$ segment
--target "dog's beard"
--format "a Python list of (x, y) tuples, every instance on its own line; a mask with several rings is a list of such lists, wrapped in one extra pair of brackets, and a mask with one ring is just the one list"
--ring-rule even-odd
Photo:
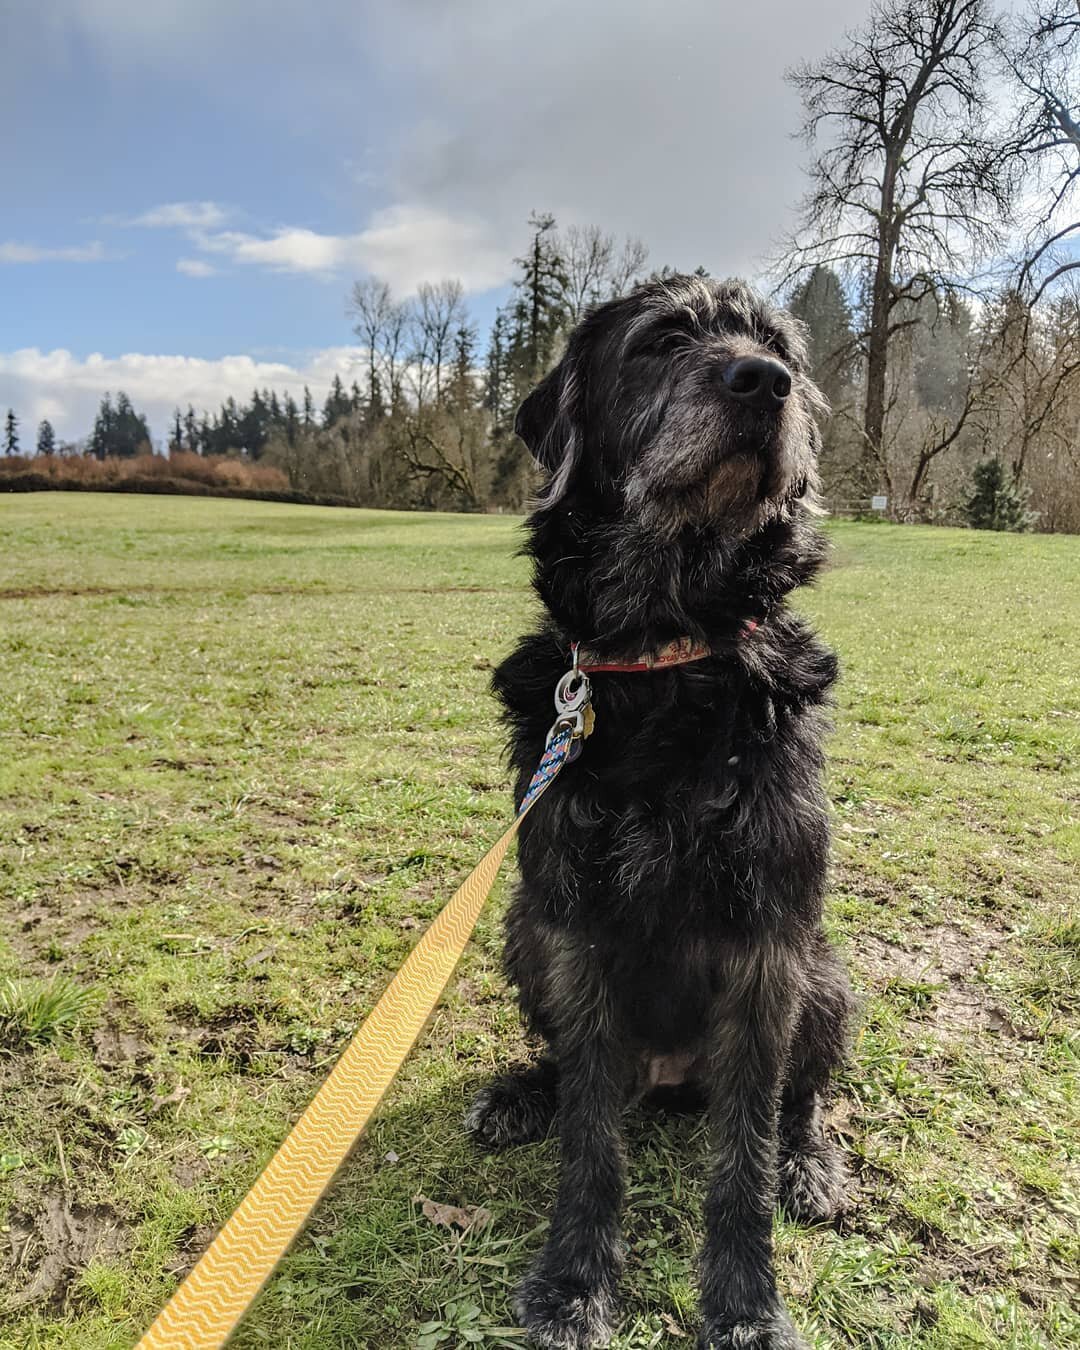
[(646, 526), (667, 537), (689, 525), (721, 525), (737, 537), (747, 537), (783, 511), (796, 485), (812, 471), (811, 421), (801, 401), (795, 401), (776, 416), (733, 414), (725, 408), (675, 409), (627, 477), (624, 490), (627, 508)]

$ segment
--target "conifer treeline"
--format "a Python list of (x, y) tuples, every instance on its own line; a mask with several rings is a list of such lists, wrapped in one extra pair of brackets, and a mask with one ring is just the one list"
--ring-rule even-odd
[[(294, 491), (366, 506), (455, 510), (520, 509), (537, 481), (532, 462), (513, 434), (514, 410), (557, 358), (568, 333), (589, 305), (623, 293), (646, 274), (646, 250), (634, 240), (620, 243), (596, 228), (558, 229), (551, 215), (535, 215), (507, 304), (497, 312), (483, 347), (457, 281), (422, 285), (414, 298), (401, 303), (375, 278), (356, 283), (348, 299), (359, 351), (350, 381), (336, 375), (320, 407), (306, 386), (299, 403), (292, 393), (257, 389), (245, 404), (230, 397), (216, 413), (176, 408), (167, 438), (170, 456), (223, 457), (282, 472)], [(1080, 302), (1071, 291), (1030, 304), (1006, 289), (975, 307), (956, 293), (931, 288), (896, 312), (904, 331), (894, 350), (891, 419), (897, 430), (882, 454), (881, 482), (892, 518), (1080, 531), (1080, 490), (1073, 464), (1080, 409)], [(843, 513), (869, 510), (860, 409), (865, 399), (865, 345), (858, 303), (833, 269), (819, 265), (789, 292), (786, 302), (806, 326), (812, 369), (833, 410), (824, 432), (821, 470), (827, 507)], [(124, 393), (103, 400), (85, 450), (99, 460), (134, 457), (151, 451), (147, 423)], [(18, 420), (10, 412), (4, 428), (8, 454), (18, 454)], [(37, 453), (50, 456), (57, 447), (51, 425), (41, 424)]]

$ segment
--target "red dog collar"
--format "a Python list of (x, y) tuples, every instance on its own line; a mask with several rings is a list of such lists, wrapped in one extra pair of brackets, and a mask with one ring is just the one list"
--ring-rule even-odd
[[(695, 662), (712, 655), (712, 647), (683, 636), (670, 642), (655, 652), (644, 653), (637, 660), (626, 662), (602, 661), (592, 649), (576, 644), (572, 648), (574, 659), (574, 668), (586, 674), (599, 672), (628, 673), (649, 672)], [(758, 628), (758, 620), (746, 619), (740, 631), (740, 637), (747, 637)]]

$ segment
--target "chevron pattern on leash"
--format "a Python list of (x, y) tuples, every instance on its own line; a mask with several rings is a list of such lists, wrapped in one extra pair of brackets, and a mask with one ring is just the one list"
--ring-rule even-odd
[(513, 823), (475, 867), (430, 925), (357, 1032), (325, 1082), (241, 1203), (138, 1344), (135, 1350), (220, 1350), (304, 1224), (309, 1215), (354, 1146), (428, 1020), (461, 957), (512, 840), (524, 818), (566, 762), (573, 736), (568, 728), (552, 738)]

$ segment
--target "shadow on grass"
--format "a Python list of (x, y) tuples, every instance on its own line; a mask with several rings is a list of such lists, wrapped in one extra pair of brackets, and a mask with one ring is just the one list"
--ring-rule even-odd
[[(335, 1346), (522, 1345), (524, 1340), (513, 1324), (512, 1291), (542, 1244), (558, 1179), (558, 1145), (554, 1136), (538, 1144), (492, 1153), (479, 1150), (466, 1135), (462, 1123), (469, 1101), (491, 1075), (460, 1071), (457, 1065), (430, 1063), (423, 1072), (414, 1071), (377, 1118), (294, 1250), (275, 1274), (234, 1342), (237, 1347), (280, 1346), (325, 1350)], [(677, 1114), (650, 1106), (633, 1110), (627, 1116), (628, 1186), (625, 1226), (628, 1245), (624, 1324), (617, 1345), (654, 1345), (658, 1331), (677, 1337), (694, 1314), (692, 1271), (704, 1166), (705, 1127), (701, 1115)], [(478, 1206), (491, 1213), (490, 1222), (465, 1232), (440, 1226), (424, 1216), (419, 1196), (462, 1209)]]

